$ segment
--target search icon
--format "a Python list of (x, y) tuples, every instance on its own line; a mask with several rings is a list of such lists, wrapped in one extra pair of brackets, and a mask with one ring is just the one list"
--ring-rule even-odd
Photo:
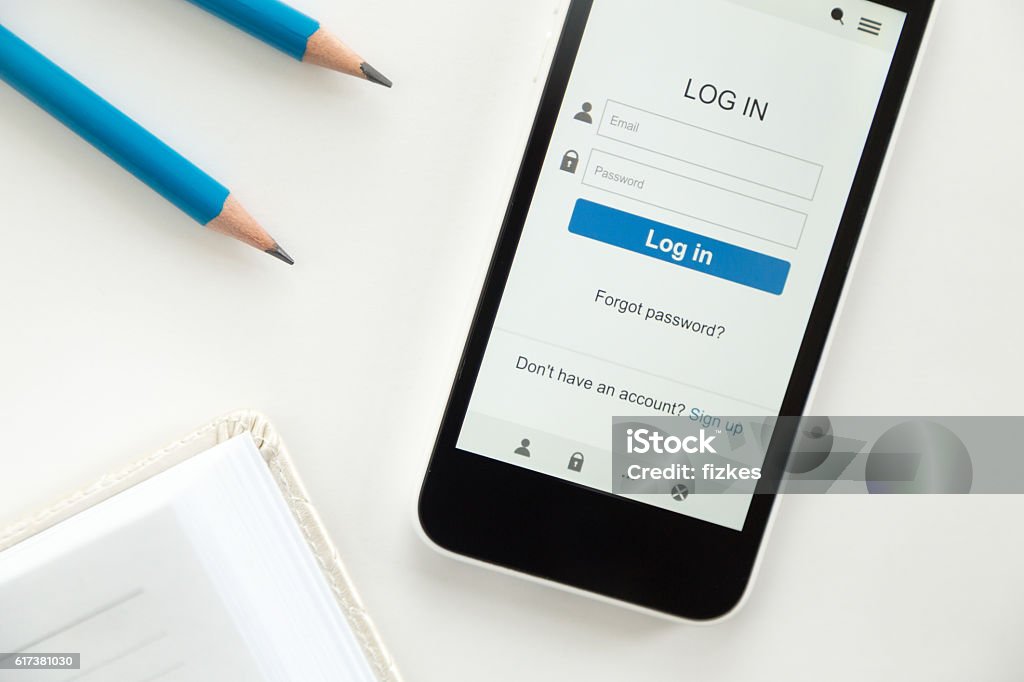
[(831, 12), (831, 18), (836, 21), (843, 25), (845, 25), (843, 21), (844, 12), (841, 8), (835, 7)]

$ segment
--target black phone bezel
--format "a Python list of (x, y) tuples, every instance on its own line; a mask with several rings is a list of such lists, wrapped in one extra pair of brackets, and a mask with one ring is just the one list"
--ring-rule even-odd
[[(455, 448), (551, 137), (594, 0), (571, 1), (526, 150), (420, 494), (418, 513), (425, 535), (440, 548), (470, 558), (682, 618), (707, 621), (724, 615), (738, 604), (749, 582), (775, 498), (770, 483), (783, 468), (793, 433), (776, 433), (764, 465), (765, 479), (754, 496), (741, 532), (579, 485)], [(877, 109), (782, 405), (781, 415), (801, 415), (816, 372), (934, 5), (934, 0), (881, 0), (880, 4), (907, 12), (907, 18)]]

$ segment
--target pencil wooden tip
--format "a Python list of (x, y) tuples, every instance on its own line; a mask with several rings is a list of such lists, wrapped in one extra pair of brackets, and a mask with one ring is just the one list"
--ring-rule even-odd
[(226, 200), (220, 214), (207, 225), (208, 228), (231, 237), (276, 257), (290, 265), (295, 263), (292, 259), (243, 206), (230, 194)]
[(320, 28), (308, 39), (306, 52), (302, 61), (361, 78), (388, 87), (392, 86), (392, 82), (363, 60), (358, 54), (327, 30)]

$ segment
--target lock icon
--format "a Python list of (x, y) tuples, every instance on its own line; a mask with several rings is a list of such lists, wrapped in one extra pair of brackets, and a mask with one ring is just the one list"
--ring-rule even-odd
[(573, 174), (575, 174), (578, 166), (579, 156), (575, 150), (568, 150), (563, 156), (560, 168), (563, 171)]
[(582, 470), (584, 462), (584, 458), (583, 454), (579, 452), (574, 452), (570, 458), (567, 468), (572, 471), (579, 472)]

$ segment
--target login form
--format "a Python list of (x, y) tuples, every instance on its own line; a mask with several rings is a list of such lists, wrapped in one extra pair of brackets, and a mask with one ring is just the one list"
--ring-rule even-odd
[[(837, 21), (834, 4), (808, 0), (595, 0), (581, 43), (459, 439), (458, 448), (608, 492), (612, 490), (611, 436), (613, 416), (675, 415), (713, 426), (716, 416), (778, 414), (902, 28), (905, 14), (872, 2), (846, 2)], [(645, 496), (645, 502), (734, 529), (743, 528), (750, 495)]]

